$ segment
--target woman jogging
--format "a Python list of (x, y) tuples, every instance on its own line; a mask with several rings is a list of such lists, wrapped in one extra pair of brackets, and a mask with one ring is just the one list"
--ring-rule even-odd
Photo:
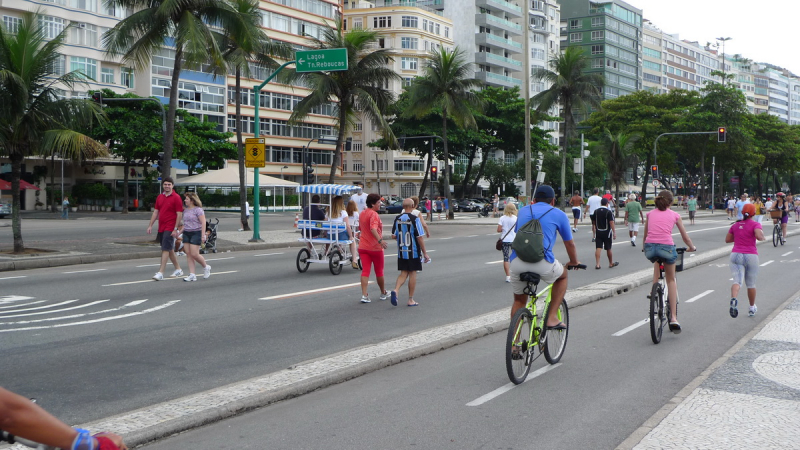
[(509, 203), (504, 209), (504, 212), (498, 223), (497, 232), (503, 234), (502, 238), (503, 266), (506, 277), (505, 282), (510, 283), (511, 281), (510, 270), (510, 262), (511, 246), (516, 235), (514, 229), (517, 222), (517, 208), (513, 203)]
[(673, 227), (677, 226), (683, 240), (688, 247), (688, 252), (694, 252), (696, 249), (686, 231), (680, 215), (671, 209), (673, 198), (672, 192), (663, 189), (655, 199), (655, 205), (657, 209), (649, 212), (646, 219), (643, 234), (644, 247), (643, 251), (648, 260), (654, 264), (653, 284), (657, 283), (660, 275), (658, 259), (663, 258), (667, 284), (668, 298), (670, 309), (669, 330), (678, 335), (681, 331), (681, 327), (677, 320), (676, 308), (677, 290), (675, 262), (678, 256), (672, 236)]
[(206, 262), (204, 258), (199, 252), (200, 246), (205, 242), (207, 237), (206, 230), (206, 221), (201, 201), (195, 192), (187, 192), (184, 196), (183, 228), (178, 232), (183, 234), (183, 242), (188, 262), (189, 274), (183, 281), (189, 282), (196, 281), (195, 268), (195, 261), (203, 268), (203, 278), (208, 279), (211, 274), (211, 268)]
[(755, 303), (756, 293), (756, 278), (758, 273), (759, 263), (756, 240), (764, 242), (765, 238), (761, 224), (752, 218), (756, 215), (755, 206), (751, 204), (747, 204), (742, 207), (743, 219), (734, 223), (726, 236), (725, 243), (734, 243), (730, 259), (730, 266), (733, 282), (731, 289), (730, 314), (733, 318), (738, 316), (738, 302), (737, 297), (743, 281), (746, 283), (749, 302), (749, 316), (754, 316), (757, 310)]

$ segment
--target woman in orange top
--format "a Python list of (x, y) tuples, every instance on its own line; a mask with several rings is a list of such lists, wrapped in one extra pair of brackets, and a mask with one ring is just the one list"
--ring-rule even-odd
[(378, 212), (380, 205), (380, 196), (374, 193), (368, 195), (366, 201), (366, 209), (359, 215), (359, 226), (361, 233), (361, 238), (358, 250), (362, 265), (361, 282), (362, 296), (361, 303), (370, 303), (367, 289), (371, 266), (374, 265), (377, 283), (381, 291), (380, 299), (385, 300), (389, 298), (389, 294), (384, 288), (384, 251), (388, 246), (388, 242), (384, 241), (382, 235), (382, 224)]

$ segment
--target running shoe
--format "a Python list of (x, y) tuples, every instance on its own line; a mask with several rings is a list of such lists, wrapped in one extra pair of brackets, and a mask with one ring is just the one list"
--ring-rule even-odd
[(189, 276), (185, 277), (184, 280), (186, 282), (190, 282), (197, 281), (196, 275), (192, 273), (190, 273)]
[(380, 295), (380, 300), (383, 301), (384, 301), (390, 298), (390, 294), (389, 292), (385, 292)]
[(210, 277), (211, 273), (211, 269), (210, 265), (206, 265), (203, 270), (203, 277), (204, 279), (208, 279)]
[(158, 272), (151, 278), (157, 281), (163, 280), (163, 274), (160, 272)]
[(176, 269), (171, 276), (174, 277), (179, 277), (184, 275), (183, 271), (180, 269)]
[(364, 296), (362, 295), (360, 302), (363, 303), (371, 303), (371, 301), (368, 296)]
[(755, 305), (749, 307), (749, 316), (752, 317), (756, 314), (757, 310), (757, 306)]
[(509, 283), (511, 282), (511, 278), (510, 276), (506, 276), (505, 282)]
[(738, 315), (738, 311), (737, 304), (738, 306), (738, 301), (736, 298), (732, 298), (730, 302), (730, 316), (735, 319)]

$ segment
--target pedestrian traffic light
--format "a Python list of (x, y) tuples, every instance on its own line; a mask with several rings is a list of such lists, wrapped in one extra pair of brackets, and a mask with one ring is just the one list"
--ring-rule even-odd
[(159, 152), (158, 155), (158, 159), (156, 167), (157, 172), (161, 173), (163, 169), (164, 166), (165, 168), (164, 152)]
[(98, 91), (95, 92), (91, 94), (93, 95), (91, 97), (93, 101), (101, 105), (102, 105), (103, 99), (102, 92)]
[(653, 165), (651, 166), (651, 170), (652, 178), (655, 180), (659, 180), (660, 178), (660, 174), (657, 165)]
[(718, 127), (718, 132), (717, 130), (718, 138), (718, 142), (722, 143), (726, 142), (726, 137), (727, 131), (726, 127)]
[(541, 171), (542, 170), (543, 160), (543, 156), (544, 156), (542, 152), (538, 152), (537, 157), (536, 163), (536, 167), (537, 171)]
[(430, 177), (432, 182), (437, 182), (438, 180), (438, 167), (436, 166), (432, 166), (431, 169)]

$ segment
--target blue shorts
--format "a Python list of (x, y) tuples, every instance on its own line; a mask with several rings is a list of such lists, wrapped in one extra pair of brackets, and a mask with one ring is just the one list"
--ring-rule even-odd
[(645, 243), (644, 248), (646, 258), (654, 264), (659, 258), (664, 260), (665, 264), (675, 264), (678, 257), (675, 245), (660, 244), (652, 243)]
[(576, 219), (580, 219), (581, 213), (581, 209), (579, 208), (572, 208), (573, 218)]
[(198, 246), (202, 245), (202, 230), (188, 231), (184, 230), (183, 234), (184, 244), (189, 244)]

